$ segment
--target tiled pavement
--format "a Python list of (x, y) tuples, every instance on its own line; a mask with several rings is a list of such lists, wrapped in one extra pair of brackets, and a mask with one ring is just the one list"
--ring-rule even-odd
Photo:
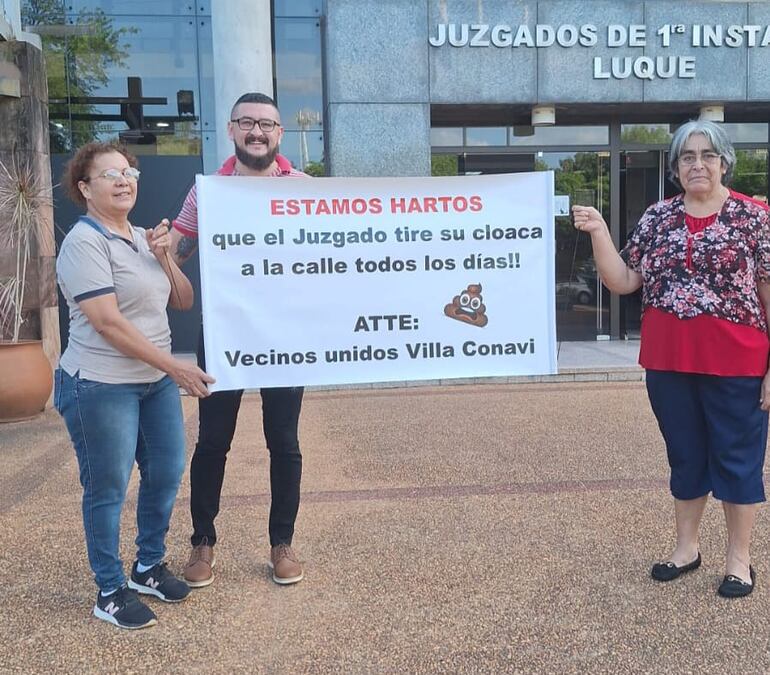
[[(673, 539), (672, 509), (663, 447), (641, 382), (496, 384), (307, 392), (300, 432), (304, 457), (303, 501), (294, 542), (307, 571), (304, 582), (284, 589), (270, 582), (267, 565), (268, 463), (262, 437), (258, 394), (247, 394), (229, 463), (220, 518), (216, 582), (175, 607), (153, 602), (160, 625), (137, 633), (122, 632), (89, 616), (95, 593), (83, 545), (76, 463), (61, 422), (51, 410), (34, 421), (0, 426), (0, 672), (307, 673), (770, 673), (770, 518), (762, 510), (752, 547), (759, 586), (749, 599), (730, 602), (715, 596), (722, 570), (725, 533), (721, 508), (712, 502), (702, 525), (703, 568), (666, 586), (649, 579), (649, 564), (667, 553)], [(168, 540), (170, 565), (179, 571), (187, 556), (189, 489), (185, 475)], [(133, 478), (123, 522), (123, 553), (127, 565), (132, 561), (137, 480)], [(195, 401), (184, 398), (188, 441), (193, 444), (197, 422)]]

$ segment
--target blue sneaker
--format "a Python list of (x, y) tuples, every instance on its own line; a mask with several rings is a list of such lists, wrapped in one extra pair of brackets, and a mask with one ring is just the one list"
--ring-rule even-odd
[(106, 596), (98, 592), (97, 599), (93, 612), (96, 617), (125, 629), (140, 629), (157, 624), (157, 619), (152, 610), (139, 600), (136, 592), (126, 586), (122, 586), (114, 592)]
[(168, 570), (167, 563), (163, 562), (158, 563), (146, 571), (141, 573), (137, 569), (138, 561), (134, 561), (128, 586), (142, 594), (152, 595), (166, 602), (179, 602), (185, 599), (190, 593), (190, 588), (185, 582), (177, 578)]

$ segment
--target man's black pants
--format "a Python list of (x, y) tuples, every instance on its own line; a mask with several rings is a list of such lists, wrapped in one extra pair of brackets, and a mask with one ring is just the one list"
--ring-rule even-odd
[[(270, 455), (271, 506), (269, 520), (270, 546), (292, 542), (295, 522), (299, 507), (302, 459), (298, 442), (298, 424), (303, 394), (303, 387), (261, 389), (264, 434)], [(196, 546), (206, 539), (211, 546), (216, 542), (215, 519), (219, 511), (226, 459), (235, 431), (243, 390), (218, 392), (199, 400), (199, 434), (190, 469), (191, 491), (191, 511), (193, 526), (192, 545)], [(202, 335), (198, 352), (198, 364), (205, 369)]]

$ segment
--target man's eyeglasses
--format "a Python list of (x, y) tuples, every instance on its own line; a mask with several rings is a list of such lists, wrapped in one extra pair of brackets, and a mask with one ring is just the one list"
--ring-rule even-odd
[[(708, 151), (700, 154), (700, 159), (703, 164), (713, 164), (719, 162), (722, 156), (714, 152)], [(698, 154), (689, 152), (681, 155), (678, 159), (680, 163), (686, 166), (692, 166), (697, 162)]]
[(244, 131), (250, 131), (254, 129), (254, 127), (258, 125), (260, 130), (266, 133), (272, 132), (276, 126), (280, 126), (279, 122), (269, 119), (263, 119), (255, 120), (249, 117), (243, 117), (231, 120), (231, 122), (237, 124), (240, 129)]
[[(100, 178), (104, 178), (112, 182), (116, 181), (122, 177), (127, 180), (134, 181), (138, 181), (140, 175), (140, 171), (133, 167), (128, 167), (122, 171), (114, 168), (105, 170), (93, 178)], [(91, 176), (83, 180), (87, 182), (92, 179)]]

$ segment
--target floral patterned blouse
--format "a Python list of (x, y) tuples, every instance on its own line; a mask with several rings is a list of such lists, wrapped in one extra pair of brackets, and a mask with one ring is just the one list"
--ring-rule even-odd
[(683, 194), (657, 203), (647, 209), (620, 254), (630, 269), (643, 275), (642, 297), (644, 308), (654, 307), (683, 319), (707, 315), (767, 331), (766, 315), (757, 291), (757, 281), (770, 282), (770, 213), (761, 205), (741, 198), (735, 193), (731, 192), (713, 224), (698, 232), (691, 234), (685, 223), (685, 210)]

